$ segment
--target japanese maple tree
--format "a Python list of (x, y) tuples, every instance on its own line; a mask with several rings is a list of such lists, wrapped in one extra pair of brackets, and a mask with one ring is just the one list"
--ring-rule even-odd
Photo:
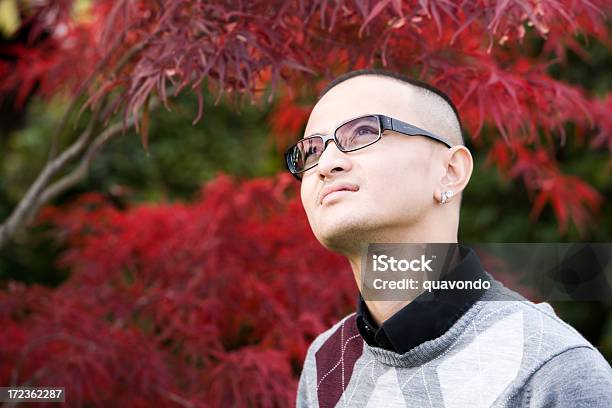
[[(560, 82), (547, 72), (551, 64), (562, 63), (568, 50), (582, 55), (578, 35), (608, 44), (605, 18), (611, 4), (603, 0), (521, 0), (500, 2), (487, 0), (451, 2), (445, 0), (321, 1), (225, 1), (203, 2), (191, 0), (96, 0), (81, 18), (75, 17), (72, 0), (49, 0), (23, 5), (24, 22), (34, 45), (20, 44), (2, 51), (12, 57), (0, 64), (0, 92), (14, 91), (18, 105), (32, 92), (44, 97), (66, 92), (74, 98), (57, 132), (61, 134), (83, 109), (93, 110), (84, 132), (63, 150), (54, 145), (50, 161), (9, 218), (0, 227), (0, 246), (31, 222), (40, 207), (80, 181), (94, 157), (104, 144), (134, 123), (146, 146), (150, 110), (188, 88), (201, 97), (203, 93), (246, 95), (263, 103), (277, 95), (285, 98), (278, 111), (275, 130), (285, 126), (295, 138), (307, 111), (296, 106), (298, 98), (317, 89), (327, 78), (357, 67), (380, 66), (410, 74), (448, 91), (462, 114), (467, 135), (477, 148), (491, 139), (495, 145), (489, 152), (490, 161), (509, 176), (523, 180), (534, 201), (533, 218), (549, 203), (556, 214), (562, 231), (570, 221), (582, 230), (601, 206), (602, 196), (580, 178), (562, 173), (555, 158), (555, 149), (565, 141), (568, 122), (577, 128), (575, 134), (587, 139), (593, 149), (612, 149), (609, 114), (610, 98), (587, 94), (579, 85)], [(78, 164), (71, 173), (64, 170), (72, 161)], [(536, 50), (532, 45), (536, 39), (542, 43)]]

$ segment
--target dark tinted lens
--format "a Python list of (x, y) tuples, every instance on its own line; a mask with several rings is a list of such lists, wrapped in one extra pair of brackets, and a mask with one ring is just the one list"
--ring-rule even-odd
[(312, 137), (301, 140), (290, 149), (287, 157), (287, 161), (290, 169), (294, 172), (300, 172), (308, 169), (314, 166), (317, 162), (323, 151), (323, 139), (319, 137)]
[(355, 119), (342, 125), (336, 132), (336, 137), (342, 148), (345, 151), (357, 149), (376, 141), (380, 135), (380, 130), (378, 118), (374, 116), (366, 116), (364, 117)]

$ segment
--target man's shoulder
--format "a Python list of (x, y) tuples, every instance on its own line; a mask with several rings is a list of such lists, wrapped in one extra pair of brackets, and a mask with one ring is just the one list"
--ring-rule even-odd
[[(480, 367), (496, 367), (494, 375), (489, 376), (490, 388), (494, 388), (493, 383), (499, 386), (509, 384), (505, 392), (500, 395), (499, 406), (524, 406), (523, 402), (530, 397), (530, 393), (537, 394), (537, 401), (543, 401), (555, 393), (546, 393), (547, 383), (556, 379), (560, 382), (556, 398), (569, 397), (562, 392), (563, 384), (576, 385), (571, 393), (585, 392), (585, 388), (568, 380), (572, 373), (583, 373), (589, 365), (598, 367), (597, 372), (589, 377), (589, 384), (609, 384), (611, 371), (606, 366), (605, 360), (594, 346), (570, 325), (558, 316), (552, 306), (545, 302), (535, 304), (518, 293), (496, 282), (492, 291), (482, 298), (476, 306), (478, 312), (473, 314), (461, 339), (454, 346), (452, 351), (437, 369), (442, 373), (451, 372), (452, 379), (465, 377), (465, 367), (475, 367), (475, 375), (480, 373)], [(554, 372), (560, 374), (559, 367), (563, 367), (565, 375), (555, 377)], [(551, 406), (549, 403), (536, 406)]]
[[(571, 379), (572, 375), (587, 376), (588, 367), (598, 367), (597, 371), (589, 374), (589, 384), (610, 384), (612, 377), (612, 372), (599, 351), (573, 327), (558, 316), (552, 306), (547, 302), (535, 303), (502, 285), (498, 285), (482, 302), (480, 311), (476, 317), (473, 326), (478, 333), (478, 343), (481, 349), (484, 344), (492, 347), (490, 355), (501, 366), (513, 367), (517, 374), (506, 398), (530, 398), (524, 391), (533, 392), (536, 401), (546, 401), (546, 398), (557, 398), (570, 397), (565, 391), (572, 393), (584, 392), (585, 388), (578, 383), (574, 384)], [(559, 390), (552, 392), (546, 392), (549, 382), (557, 380), (559, 384)], [(572, 384), (577, 386), (572, 390)]]
[(610, 366), (599, 352), (587, 347), (576, 347), (565, 351), (553, 357), (535, 371), (528, 382), (528, 391), (527, 396), (531, 404), (536, 406), (583, 407), (610, 407), (612, 403), (612, 370)]
[(548, 302), (535, 303), (516, 292), (500, 284), (495, 287), (494, 291), (482, 300), (482, 308), (477, 318), (482, 328), (494, 325), (499, 325), (501, 321), (514, 323), (512, 329), (521, 333), (525, 346), (535, 348), (536, 357), (542, 358), (547, 354), (551, 357), (563, 351), (576, 347), (582, 347), (595, 348), (578, 331), (556, 314), (552, 306)]

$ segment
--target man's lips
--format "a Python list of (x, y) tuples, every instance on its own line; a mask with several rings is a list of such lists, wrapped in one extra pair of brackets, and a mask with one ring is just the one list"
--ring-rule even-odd
[(359, 188), (357, 185), (350, 183), (336, 183), (325, 187), (321, 190), (319, 204), (322, 204), (323, 199), (328, 195), (334, 192), (341, 191), (348, 191), (355, 192), (359, 190)]

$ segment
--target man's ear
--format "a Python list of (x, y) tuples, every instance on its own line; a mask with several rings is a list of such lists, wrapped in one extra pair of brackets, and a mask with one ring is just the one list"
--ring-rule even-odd
[(439, 186), (435, 192), (435, 199), (442, 202), (442, 194), (448, 191), (452, 191), (454, 196), (458, 196), (466, 187), (470, 179), (473, 169), (473, 159), (469, 150), (463, 145), (456, 145), (444, 152), (443, 165), (443, 176), (440, 180)]

